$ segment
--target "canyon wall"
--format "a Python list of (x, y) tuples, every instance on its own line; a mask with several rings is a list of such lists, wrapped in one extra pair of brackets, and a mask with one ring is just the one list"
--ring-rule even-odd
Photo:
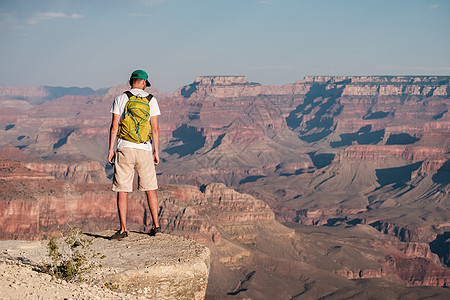
[[(225, 275), (224, 288), (212, 282), (214, 292), (253, 297), (258, 289), (269, 281), (272, 271), (285, 280), (286, 297), (301, 293), (313, 280), (306, 275), (299, 281), (291, 281), (293, 274), (307, 274), (302, 264), (333, 274), (332, 281), (337, 282), (342, 278), (382, 278), (408, 285), (448, 286), (448, 245), (444, 238), (449, 233), (450, 154), (449, 76), (314, 76), (283, 86), (263, 85), (247, 81), (246, 76), (202, 76), (171, 94), (150, 90), (158, 100), (162, 113), (159, 119), (161, 130), (161, 164), (156, 168), (161, 187), (161, 222), (167, 232), (184, 236), (212, 245), (214, 260), (212, 272), (218, 279), (222, 270)], [(19, 227), (5, 226), (2, 238), (38, 238), (45, 232), (55, 232), (60, 224), (84, 219), (82, 226), (106, 229), (116, 225), (114, 196), (104, 184), (111, 179), (112, 169), (106, 162), (108, 131), (111, 118), (109, 112), (113, 97), (128, 87), (121, 84), (102, 94), (70, 94), (52, 98), (39, 87), (26, 92), (4, 92), (0, 98), (0, 146), (5, 156), (14, 161), (2, 169), (5, 173), (0, 181), (5, 193), (2, 201), (3, 221), (10, 220)], [(308, 235), (320, 234), (313, 230), (323, 230), (332, 235), (355, 230), (364, 242), (373, 239), (382, 241), (374, 246), (377, 252), (371, 253), (369, 247), (356, 243), (346, 244), (349, 239), (330, 240), (326, 247), (308, 239)], [(132, 195), (130, 203), (130, 221), (137, 230), (148, 230), (151, 222), (143, 197)], [(297, 241), (299, 237), (323, 250), (321, 258)], [(281, 250), (267, 240), (269, 236), (289, 250)], [(318, 262), (329, 256), (331, 268), (327, 269)], [(355, 264), (349, 257), (357, 257), (358, 251), (367, 253)], [(85, 199), (89, 199), (98, 214), (91, 213)], [(291, 228), (282, 227), (278, 222), (289, 223)], [(41, 98), (31, 99), (33, 92)], [(280, 272), (280, 265), (288, 271)]]

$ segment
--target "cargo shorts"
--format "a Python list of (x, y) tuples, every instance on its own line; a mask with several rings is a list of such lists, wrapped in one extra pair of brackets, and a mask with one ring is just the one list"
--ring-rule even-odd
[(155, 167), (152, 152), (146, 150), (130, 148), (123, 148), (116, 151), (114, 170), (114, 177), (112, 190), (118, 192), (133, 192), (133, 183), (135, 171), (136, 170), (138, 177), (138, 190), (143, 191), (155, 190), (158, 188)]

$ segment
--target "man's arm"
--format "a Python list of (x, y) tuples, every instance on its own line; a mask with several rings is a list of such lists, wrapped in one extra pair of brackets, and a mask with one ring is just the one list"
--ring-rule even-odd
[(112, 119), (110, 128), (109, 141), (108, 160), (109, 164), (113, 164), (113, 160), (115, 155), (114, 150), (115, 143), (119, 126), (120, 116), (120, 115), (112, 113)]
[(159, 164), (159, 131), (158, 116), (156, 115), (157, 116), (152, 116), (150, 119), (152, 135), (153, 153), (154, 164), (157, 165)]

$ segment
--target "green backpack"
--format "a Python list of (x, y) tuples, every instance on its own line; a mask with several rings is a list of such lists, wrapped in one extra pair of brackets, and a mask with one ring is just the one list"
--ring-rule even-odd
[(125, 140), (136, 143), (144, 143), (151, 140), (151, 128), (149, 120), (150, 116), (150, 109), (149, 102), (153, 96), (150, 94), (146, 97), (142, 98), (134, 95), (129, 91), (124, 92), (129, 99), (126, 105), (124, 118), (119, 126), (118, 137)]

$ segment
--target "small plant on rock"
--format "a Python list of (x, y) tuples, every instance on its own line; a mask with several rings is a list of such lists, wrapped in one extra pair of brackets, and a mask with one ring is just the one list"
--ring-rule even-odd
[(69, 226), (69, 230), (61, 232), (62, 237), (58, 239), (58, 238), (54, 236), (47, 242), (48, 256), (50, 259), (51, 263), (44, 263), (40, 266), (40, 270), (57, 278), (62, 279), (68, 282), (85, 280), (84, 276), (91, 272), (97, 267), (101, 267), (100, 261), (105, 257), (100, 253), (95, 251), (91, 248), (92, 244), (92, 240), (83, 236), (81, 230), (76, 227)]
[(107, 288), (111, 290), (115, 291), (119, 290), (119, 285), (114, 283), (110, 281), (107, 282), (106, 283), (105, 281), (104, 286)]

